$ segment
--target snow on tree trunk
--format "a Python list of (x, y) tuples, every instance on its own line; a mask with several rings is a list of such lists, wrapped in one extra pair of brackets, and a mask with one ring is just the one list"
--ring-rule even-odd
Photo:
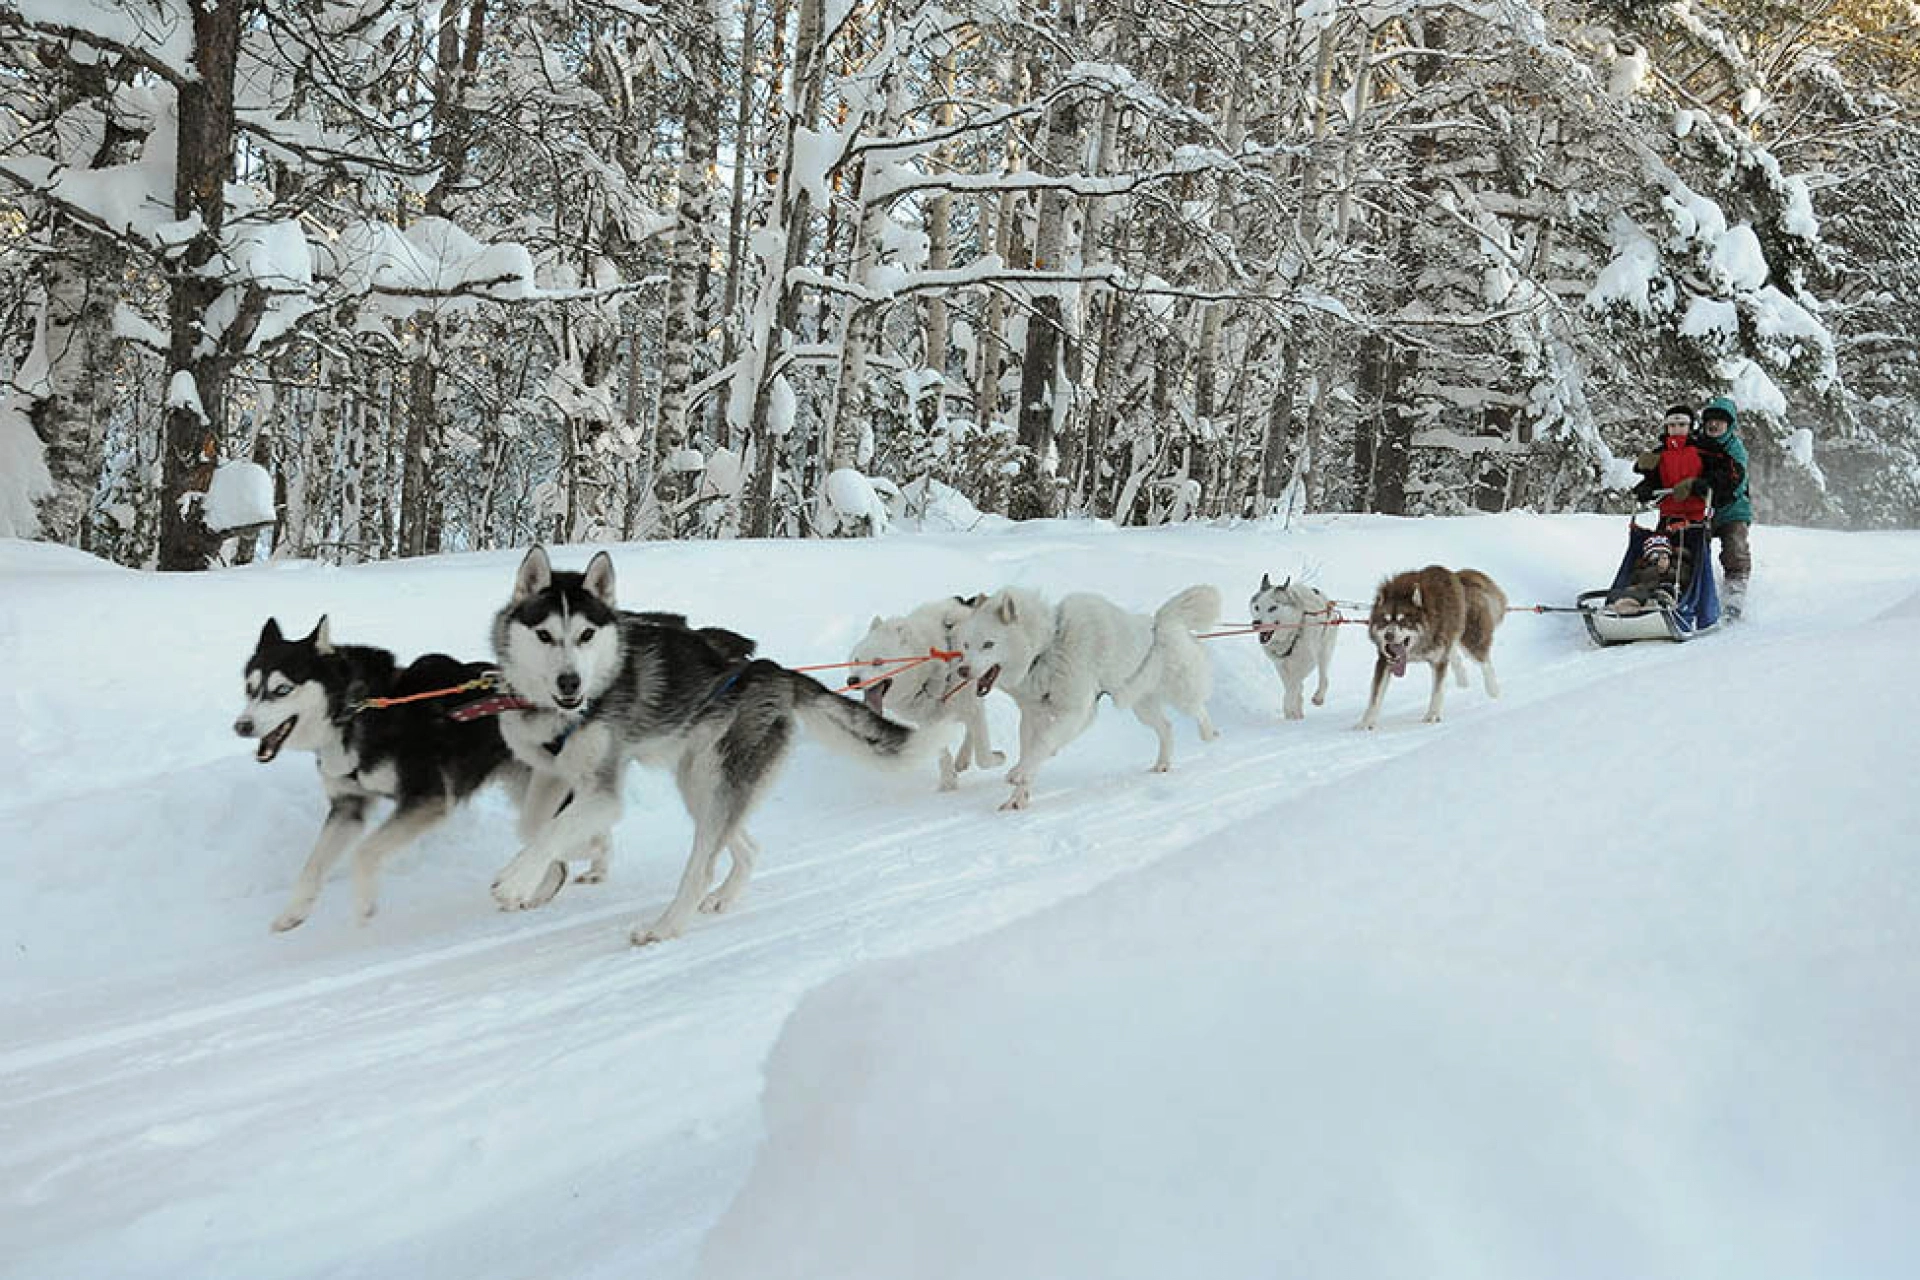
[(226, 334), (207, 335), (201, 326), (226, 283), (210, 266), (219, 250), (226, 212), (226, 185), (233, 176), (234, 84), (243, 6), (240, 0), (204, 0), (192, 10), (195, 79), (177, 87), (178, 134), (174, 194), (175, 220), (198, 227), (168, 269), (169, 370), (189, 376), (196, 394), (191, 398), (170, 394), (165, 417), (158, 566), (162, 571), (204, 569), (218, 546), (205, 527), (200, 506), (219, 455), (219, 431), (224, 418), (226, 383), (241, 322), (237, 319)]
[(84, 243), (71, 227), (55, 236), (71, 242), (50, 257), (46, 270), (42, 328), (38, 339), (44, 345), (45, 395), (30, 410), (34, 429), (45, 446), (45, 463), (52, 490), (39, 509), (41, 536), (81, 548), (88, 545), (87, 519), (100, 476), (106, 423), (115, 381), (111, 319), (118, 292), (116, 272), (93, 244)]
[(797, 180), (798, 131), (817, 122), (826, 71), (824, 40), (824, 0), (797, 0), (793, 80), (787, 96), (778, 188), (770, 214), (772, 222), (754, 237), (762, 260), (762, 276), (746, 357), (734, 376), (754, 388), (748, 425), (760, 452), (743, 523), (748, 537), (769, 537), (775, 525), (774, 490), (783, 450), (780, 432), (770, 430), (769, 414), (777, 383), (784, 384), (788, 353), (795, 338), (801, 290), (793, 275), (805, 256), (813, 201), (807, 185)]
[[(1009, 515), (1018, 520), (1060, 514), (1054, 429), (1069, 389), (1061, 375), (1061, 353), (1069, 318), (1063, 305), (1064, 286), (1043, 285), (1033, 293), (1022, 361), (1018, 421), (1020, 468), (1009, 503)], [(1070, 199), (1066, 192), (1053, 187), (1041, 193), (1034, 243), (1033, 267), (1043, 271), (1060, 271), (1065, 267)], [(1044, 155), (1049, 175), (1076, 173), (1080, 163), (1079, 110), (1077, 99), (1064, 95), (1056, 99), (1048, 115)], [(1060, 0), (1054, 25), (1069, 42), (1078, 32), (1077, 0)]]
[(682, 101), (682, 156), (677, 173), (677, 196), (661, 347), (661, 370), (654, 444), (654, 488), (664, 507), (683, 501), (689, 475), (666, 466), (665, 461), (685, 451), (689, 438), (688, 412), (696, 349), (704, 342), (710, 327), (700, 309), (699, 282), (713, 249), (710, 232), (714, 193), (710, 178), (718, 153), (719, 98), (713, 87), (723, 79), (721, 34), (726, 15), (716, 0), (695, 7), (683, 26), (685, 71)]

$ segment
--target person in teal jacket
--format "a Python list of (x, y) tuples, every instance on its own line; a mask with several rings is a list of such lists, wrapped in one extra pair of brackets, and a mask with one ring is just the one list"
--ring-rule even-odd
[(1700, 412), (1696, 447), (1702, 454), (1719, 453), (1729, 462), (1736, 481), (1729, 497), (1715, 494), (1711, 536), (1720, 541), (1720, 558), (1724, 581), (1723, 608), (1728, 619), (1738, 619), (1743, 611), (1751, 570), (1749, 532), (1753, 513), (1748, 491), (1748, 455), (1738, 431), (1738, 415), (1734, 402), (1726, 396), (1714, 397)]

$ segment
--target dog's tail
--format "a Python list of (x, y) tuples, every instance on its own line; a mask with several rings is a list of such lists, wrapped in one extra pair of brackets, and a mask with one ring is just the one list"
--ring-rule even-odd
[(1193, 633), (1211, 627), (1219, 618), (1222, 606), (1219, 589), (1205, 583), (1184, 589), (1162, 605), (1154, 614), (1152, 643), (1141, 664), (1115, 698), (1116, 706), (1130, 707), (1150, 690), (1159, 689), (1170, 694), (1176, 691), (1168, 687), (1170, 678), (1181, 687), (1176, 701), (1187, 701), (1185, 685), (1199, 681), (1205, 684), (1205, 661)]
[(925, 735), (869, 709), (865, 704), (837, 694), (804, 673), (786, 671), (792, 690), (794, 711), (805, 728), (824, 745), (859, 758), (880, 762), (902, 761), (915, 757)]
[(1154, 615), (1155, 642), (1168, 635), (1185, 639), (1192, 632), (1208, 629), (1218, 621), (1223, 606), (1218, 588), (1208, 584), (1200, 584), (1181, 591), (1161, 606)]

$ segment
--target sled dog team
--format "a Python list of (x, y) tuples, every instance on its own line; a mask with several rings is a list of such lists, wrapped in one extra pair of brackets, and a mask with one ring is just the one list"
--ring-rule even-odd
[[(304, 638), (290, 639), (269, 619), (244, 670), (245, 705), (234, 726), (264, 764), (287, 748), (314, 753), (329, 812), (274, 930), (289, 930), (306, 920), (332, 867), (351, 847), (355, 905), (362, 919), (375, 912), (379, 865), (491, 780), (504, 784), (518, 804), (521, 847), (491, 886), (502, 909), (535, 908), (559, 893), (576, 861), (582, 883), (604, 879), (629, 760), (669, 769), (694, 826), (692, 846), (673, 902), (631, 932), (636, 945), (677, 937), (697, 912), (724, 913), (740, 900), (760, 849), (745, 826), (801, 728), (824, 744), (876, 764), (904, 764), (937, 754), (941, 790), (955, 789), (961, 770), (1004, 763), (990, 741), (983, 699), (999, 688), (1019, 707), (1017, 752), (1003, 809), (1027, 808), (1039, 769), (1089, 727), (1103, 695), (1155, 732), (1154, 772), (1168, 771), (1174, 750), (1170, 710), (1194, 720), (1203, 741), (1218, 736), (1206, 709), (1213, 676), (1196, 634), (1217, 622), (1222, 602), (1214, 586), (1190, 586), (1146, 616), (1087, 592), (1050, 600), (1023, 588), (937, 600), (899, 617), (877, 618), (853, 652), (847, 688), (864, 690), (861, 702), (755, 654), (756, 641), (721, 627), (695, 627), (681, 615), (620, 609), (612, 560), (603, 550), (580, 572), (557, 570), (536, 546), (517, 569), (511, 597), (492, 619), (495, 668), (429, 653), (402, 668), (389, 650), (332, 641), (326, 617)], [(1433, 669), (1426, 721), (1440, 720), (1448, 670), (1465, 686), (1464, 653), (1480, 665), (1489, 696), (1499, 695), (1489, 651), (1507, 599), (1484, 573), (1433, 566), (1391, 576), (1378, 587), (1367, 623), (1377, 660), (1361, 729), (1375, 728), (1389, 681), (1417, 661)], [(1284, 682), (1286, 717), (1303, 719), (1307, 678), (1318, 675), (1312, 703), (1323, 706), (1338, 622), (1333, 603), (1313, 586), (1263, 578), (1249, 605), (1262, 650)], [(369, 810), (378, 799), (394, 803), (390, 815), (369, 833)], [(900, 658), (937, 652), (956, 656), (907, 665)], [(723, 850), (729, 867), (713, 884)]]

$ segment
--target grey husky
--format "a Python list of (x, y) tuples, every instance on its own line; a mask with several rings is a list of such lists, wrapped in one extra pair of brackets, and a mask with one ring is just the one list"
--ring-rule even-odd
[(864, 684), (865, 704), (877, 713), (889, 714), (927, 731), (958, 722), (965, 729), (957, 752), (943, 745), (939, 756), (940, 790), (956, 790), (959, 773), (974, 765), (991, 768), (1004, 762), (1004, 753), (993, 750), (982, 700), (965, 694), (966, 681), (956, 676), (947, 661), (937, 659), (904, 665), (887, 659), (920, 658), (936, 650), (953, 650), (953, 629), (981, 599), (949, 596), (926, 603), (903, 616), (874, 617), (868, 631), (849, 654), (853, 664), (848, 686)]
[(1303, 583), (1293, 583), (1290, 577), (1275, 585), (1266, 573), (1250, 601), (1250, 617), (1259, 630), (1259, 643), (1284, 685), (1284, 715), (1291, 720), (1304, 719), (1304, 687), (1309, 674), (1317, 671), (1317, 686), (1311, 700), (1316, 707), (1324, 705), (1328, 689), (1332, 654), (1337, 635), (1332, 602), (1320, 590)]
[(233, 725), (239, 735), (260, 740), (254, 758), (266, 764), (286, 748), (313, 752), (330, 810), (284, 910), (272, 925), (277, 932), (295, 928), (308, 917), (331, 865), (362, 835), (372, 803), (383, 798), (395, 802), (392, 814), (356, 846), (353, 864), (356, 905), (362, 920), (375, 913), (377, 875), (382, 860), (434, 826), (490, 779), (503, 778), (517, 792), (527, 772), (515, 764), (492, 718), (452, 719), (448, 700), (435, 699), (372, 709), (365, 702), (457, 687), (491, 670), (438, 653), (420, 656), (402, 670), (392, 652), (377, 647), (332, 644), (326, 617), (302, 639), (287, 640), (274, 618), (265, 623), (244, 672), (245, 706)]
[(1019, 758), (1006, 777), (1014, 790), (1000, 808), (1016, 810), (1030, 806), (1032, 784), (1040, 766), (1090, 727), (1102, 694), (1153, 730), (1160, 747), (1152, 770), (1165, 773), (1171, 766), (1173, 742), (1167, 706), (1194, 718), (1203, 741), (1218, 736), (1204, 705), (1211, 691), (1211, 668), (1192, 632), (1212, 624), (1221, 611), (1218, 589), (1200, 584), (1178, 593), (1150, 616), (1132, 613), (1094, 593), (1069, 594), (1054, 605), (1033, 591), (1009, 587), (983, 600), (954, 629), (954, 646), (962, 655), (957, 675), (973, 680), (982, 699), (997, 685), (1009, 693), (1020, 708)]
[[(658, 919), (635, 926), (631, 938), (638, 946), (679, 936), (697, 909), (718, 914), (734, 906), (747, 885), (759, 847), (743, 826), (791, 746), (796, 721), (827, 743), (872, 761), (905, 757), (915, 733), (799, 673), (717, 644), (712, 637), (618, 610), (613, 565), (604, 550), (593, 557), (584, 573), (554, 571), (545, 550), (537, 546), (522, 560), (510, 600), (495, 617), (492, 640), (505, 682), (527, 705), (501, 715), (501, 732), (512, 754), (532, 768), (541, 800), (571, 794), (494, 881), (495, 900), (510, 910), (535, 904), (566, 851), (609, 833), (621, 813), (621, 780), (628, 760), (669, 768), (694, 825), (693, 842), (676, 896)], [(730, 854), (729, 873), (709, 891), (721, 850)]]

